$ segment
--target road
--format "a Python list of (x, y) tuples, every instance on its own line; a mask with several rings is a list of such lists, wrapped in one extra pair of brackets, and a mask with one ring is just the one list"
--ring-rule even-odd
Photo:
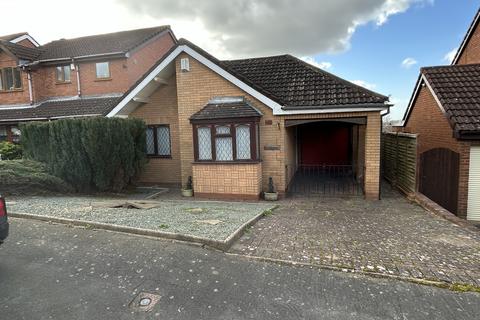
[[(473, 293), (457, 293), (442, 289), (392, 280), (378, 279), (338, 272), (257, 262), (185, 244), (102, 231), (90, 230), (19, 219), (11, 219), (11, 236), (0, 248), (0, 319), (197, 319), (429, 319), (475, 319), (480, 309), (480, 295)], [(157, 294), (159, 299), (150, 312), (140, 311), (132, 301), (142, 293)]]

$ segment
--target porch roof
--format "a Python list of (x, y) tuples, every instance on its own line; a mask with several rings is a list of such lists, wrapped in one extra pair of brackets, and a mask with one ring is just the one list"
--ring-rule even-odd
[(258, 110), (248, 101), (242, 97), (226, 97), (224, 98), (217, 98), (213, 99), (205, 106), (199, 111), (192, 115), (189, 119), (193, 121), (198, 120), (224, 119), (229, 118), (242, 118), (261, 117), (262, 113)]

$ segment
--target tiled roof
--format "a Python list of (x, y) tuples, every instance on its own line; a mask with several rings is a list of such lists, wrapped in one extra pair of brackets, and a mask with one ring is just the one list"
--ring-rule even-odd
[(469, 65), (459, 65), (432, 67), (421, 68), (421, 71), (434, 91), (445, 111), (448, 119), (452, 125), (454, 130), (461, 134), (476, 134), (480, 133), (480, 64), (473, 64)]
[(5, 46), (7, 50), (8, 50), (20, 59), (32, 61), (36, 59), (41, 53), (42, 52), (40, 49), (27, 47), (6, 41), (0, 40), (0, 45), (1, 45)]
[(18, 33), (12, 34), (0, 36), (0, 40), (10, 41), (22, 36), (29, 34), (26, 32), (22, 32)]
[(45, 60), (67, 58), (105, 54), (122, 53), (126, 53), (156, 36), (162, 32), (170, 29), (169, 25), (150, 28), (133, 30), (89, 36), (72, 39), (63, 39), (51, 42), (41, 46), (43, 53), (37, 58), (40, 60)]
[(374, 104), (384, 104), (389, 98), (356, 85), (311, 65), (290, 55), (277, 56), (239, 60), (222, 61), (223, 65), (232, 72), (255, 84), (258, 88), (274, 100), (287, 107), (296, 108), (315, 106), (316, 107), (329, 107), (350, 105), (355, 106)]
[(0, 108), (0, 122), (5, 122), (25, 119), (26, 120), (35, 120), (56, 119), (66, 117), (75, 117), (99, 115), (106, 115), (119, 102), (120, 96), (108, 96), (106, 97), (93, 97), (75, 98), (60, 100), (54, 100), (46, 101), (34, 107), (28, 108), (18, 108), (4, 109)]
[(204, 107), (199, 111), (191, 116), (189, 120), (204, 120), (234, 118), (259, 117), (263, 115), (245, 99), (241, 97), (224, 97), (222, 98), (218, 98), (211, 101)]

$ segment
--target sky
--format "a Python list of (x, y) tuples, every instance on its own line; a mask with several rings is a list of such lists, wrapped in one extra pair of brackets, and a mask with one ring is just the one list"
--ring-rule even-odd
[(10, 0), (0, 0), (0, 12), (17, 12), (17, 14), (3, 15), (0, 21), (0, 34), (6, 34), (27, 31), (41, 44), (57, 39), (74, 37), (169, 24), (178, 38), (185, 37), (221, 59), (244, 58), (291, 53), (323, 69), (362, 86), (388, 96), (395, 105), (392, 109), (391, 119), (401, 119), (417, 80), (420, 67), (447, 64), (460, 44), (480, 4), (480, 0), (225, 0), (86, 0), (79, 1), (61, 0), (22, 0), (22, 7), (29, 10), (19, 10), (18, 3)]

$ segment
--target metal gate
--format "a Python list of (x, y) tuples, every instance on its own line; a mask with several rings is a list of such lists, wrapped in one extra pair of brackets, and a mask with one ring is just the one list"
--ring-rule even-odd
[(459, 168), (459, 154), (449, 149), (441, 148), (436, 148), (422, 153), (420, 157), (420, 168), (419, 191), (426, 196), (454, 214), (457, 214), (458, 194)]

